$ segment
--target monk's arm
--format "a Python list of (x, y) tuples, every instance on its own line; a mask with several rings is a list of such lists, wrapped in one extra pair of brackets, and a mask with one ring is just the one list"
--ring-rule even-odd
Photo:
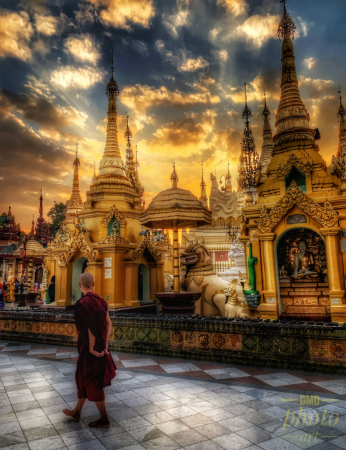
[(97, 357), (102, 357), (104, 356), (104, 352), (103, 351), (100, 353), (94, 350), (95, 342), (95, 337), (90, 330), (91, 329), (88, 329), (89, 339), (89, 349), (90, 353)]
[(108, 341), (111, 335), (112, 331), (112, 323), (109, 314), (109, 312), (107, 312), (106, 320), (107, 322), (107, 339), (105, 351), (107, 355), (108, 353)]

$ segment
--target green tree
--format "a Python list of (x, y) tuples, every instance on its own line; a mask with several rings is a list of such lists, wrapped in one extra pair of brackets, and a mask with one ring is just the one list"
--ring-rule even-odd
[(61, 203), (54, 202), (54, 206), (50, 209), (47, 215), (51, 220), (52, 223), (49, 224), (49, 229), (50, 235), (53, 239), (54, 238), (60, 227), (61, 227), (66, 215), (67, 206), (66, 203), (59, 202)]

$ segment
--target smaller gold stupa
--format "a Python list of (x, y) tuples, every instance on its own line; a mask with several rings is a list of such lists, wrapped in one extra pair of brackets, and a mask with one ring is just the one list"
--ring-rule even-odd
[[(179, 254), (178, 229), (187, 228), (191, 227), (196, 228), (202, 226), (211, 224), (211, 213), (190, 191), (178, 188), (178, 178), (174, 163), (173, 171), (171, 175), (172, 187), (159, 193), (152, 201), (147, 208), (141, 215), (140, 221), (142, 225), (150, 228), (173, 229), (173, 285), (174, 293), (167, 292), (163, 293), (157, 293), (156, 296), (163, 304), (167, 300), (171, 301), (172, 305), (164, 305), (164, 312), (194, 312), (194, 304), (200, 296), (200, 293), (180, 292), (179, 271)], [(190, 303), (188, 308), (184, 307), (183, 303)]]

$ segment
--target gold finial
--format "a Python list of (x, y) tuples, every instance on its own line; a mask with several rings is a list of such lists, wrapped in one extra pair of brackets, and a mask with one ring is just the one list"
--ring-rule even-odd
[(278, 30), (278, 36), (280, 40), (284, 38), (285, 36), (285, 32), (289, 33), (287, 37), (292, 37), (293, 40), (294, 38), (294, 33), (296, 29), (296, 27), (292, 19), (288, 13), (286, 8), (286, 4), (287, 0), (280, 0), (280, 2), (284, 4), (284, 13), (279, 25)]
[(175, 163), (174, 161), (173, 168), (173, 172), (172, 172), (170, 180), (172, 181), (172, 188), (177, 188), (178, 178), (176, 171), (175, 164)]
[(249, 123), (249, 119), (252, 117), (252, 113), (250, 108), (248, 107), (247, 100), (247, 85), (248, 84), (244, 83), (245, 91), (245, 106), (242, 114), (242, 118), (245, 119), (245, 123), (247, 124)]
[(203, 162), (201, 163), (202, 173), (202, 182), (204, 178), (204, 173)]
[(113, 77), (114, 70), (113, 57), (113, 48), (111, 48), (110, 50), (111, 52), (111, 56), (112, 54), (111, 59), (111, 67), (112, 79)]
[(125, 133), (125, 137), (127, 140), (127, 146), (130, 147), (131, 147), (131, 141), (132, 137), (133, 137), (129, 127), (129, 116), (126, 111), (126, 119), (127, 125)]
[(340, 121), (340, 117), (346, 116), (346, 111), (344, 107), (343, 108), (342, 99), (342, 94), (341, 87), (339, 84), (339, 90), (336, 92), (339, 94), (340, 104), (337, 116), (338, 120), (339, 121)]
[(339, 90), (337, 91), (338, 95), (339, 93), (340, 105), (342, 105), (342, 96), (341, 85), (339, 85)]
[(76, 159), (78, 156), (78, 141), (76, 144)]

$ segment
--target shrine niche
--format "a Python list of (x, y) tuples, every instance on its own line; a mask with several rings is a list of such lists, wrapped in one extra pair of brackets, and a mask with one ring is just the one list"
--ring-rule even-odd
[(277, 259), (279, 270), (279, 275), (280, 295), (282, 310), (281, 315), (286, 318), (297, 319), (326, 321), (330, 321), (330, 304), (325, 245), (322, 237), (312, 230), (308, 229), (292, 229), (285, 234), (279, 241), (277, 249)]

